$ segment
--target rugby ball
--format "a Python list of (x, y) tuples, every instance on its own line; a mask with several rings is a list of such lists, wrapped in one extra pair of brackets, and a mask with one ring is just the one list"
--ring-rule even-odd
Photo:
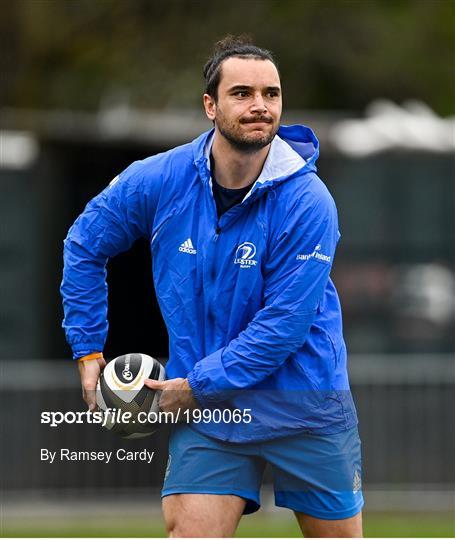
[[(165, 370), (161, 363), (152, 357), (142, 353), (133, 353), (120, 356), (108, 362), (101, 374), (97, 386), (96, 396), (99, 410), (106, 412), (103, 424), (106, 428), (124, 438), (132, 439), (145, 437), (155, 432), (159, 428), (157, 419), (159, 411), (159, 393), (144, 386), (145, 379), (165, 380)], [(130, 415), (123, 415), (126, 411)], [(122, 420), (128, 418), (126, 422)]]

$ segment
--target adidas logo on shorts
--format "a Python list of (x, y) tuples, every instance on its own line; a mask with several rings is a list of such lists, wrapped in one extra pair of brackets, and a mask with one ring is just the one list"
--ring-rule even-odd
[(361, 490), (361, 484), (362, 486), (361, 477), (359, 471), (356, 470), (354, 474), (353, 483), (353, 493), (355, 494)]

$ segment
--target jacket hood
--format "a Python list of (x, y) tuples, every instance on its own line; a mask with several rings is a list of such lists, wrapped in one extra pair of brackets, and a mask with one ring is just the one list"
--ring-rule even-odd
[[(270, 151), (260, 175), (256, 181), (251, 192), (274, 186), (297, 173), (315, 171), (316, 167), (315, 163), (319, 154), (319, 143), (313, 131), (308, 127), (300, 125), (285, 126), (281, 125), (272, 143)], [(192, 142), (194, 162), (203, 180), (210, 183), (210, 178), (208, 154), (214, 134), (214, 127), (212, 129), (202, 134)]]

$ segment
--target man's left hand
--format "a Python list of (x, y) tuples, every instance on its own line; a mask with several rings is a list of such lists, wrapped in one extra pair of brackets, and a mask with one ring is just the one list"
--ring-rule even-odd
[(153, 379), (147, 379), (144, 381), (144, 385), (153, 390), (162, 391), (159, 403), (160, 409), (166, 412), (176, 413), (180, 408), (183, 412), (186, 410), (192, 410), (198, 408), (198, 405), (193, 396), (192, 391), (187, 379), (178, 378), (162, 381), (158, 381)]

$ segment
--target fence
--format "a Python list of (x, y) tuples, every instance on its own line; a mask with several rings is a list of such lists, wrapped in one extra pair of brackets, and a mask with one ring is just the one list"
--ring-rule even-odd
[[(98, 425), (82, 424), (61, 425), (55, 429), (40, 423), (41, 411), (84, 411), (76, 366), (69, 361), (3, 361), (0, 366), (3, 384), (1, 397), (2, 455), (2, 480), (6, 493), (44, 491), (63, 494), (74, 491), (111, 493), (124, 490), (146, 488), (158, 489), (162, 482), (167, 458), (167, 444), (166, 427), (147, 439), (132, 441), (123, 440), (103, 430)], [(359, 415), (363, 451), (364, 487), (385, 494), (409, 492), (446, 492), (450, 498), (455, 482), (454, 452), (455, 448), (455, 423), (453, 419), (455, 388), (455, 363), (450, 355), (371, 356), (354, 354), (350, 359), (350, 380)], [(41, 460), (41, 448), (53, 450), (64, 448), (75, 450), (115, 451), (119, 448), (136, 451), (146, 448), (155, 452), (153, 462), (111, 462), (107, 464), (75, 461), (50, 464)]]

